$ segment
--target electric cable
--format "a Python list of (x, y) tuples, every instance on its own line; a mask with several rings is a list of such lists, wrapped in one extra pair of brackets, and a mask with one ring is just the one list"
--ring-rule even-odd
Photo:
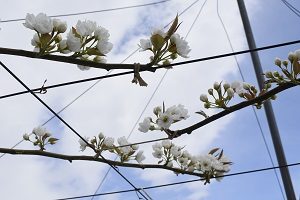
[[(151, 3), (143, 4), (128, 6), (113, 8), (99, 10), (83, 12), (71, 13), (67, 14), (51, 15), (48, 17), (64, 17), (80, 15), (91, 14), (104, 12), (113, 11), (128, 9), (142, 7), (150, 6), (159, 4), (168, 2), (172, 0), (163, 0), (161, 1), (153, 2)], [(5, 20), (1, 20), (0, 23), (5, 23), (12, 22), (23, 21), (26, 19), (24, 18), (21, 18), (17, 19), (13, 19)]]
[(287, 8), (291, 11), (296, 15), (299, 17), (300, 17), (300, 11), (295, 7), (287, 1), (285, 0), (281, 0), (281, 2), (283, 2)]
[[(256, 111), (254, 107), (252, 105), (251, 107), (255, 117), (256, 122), (260, 131), (267, 153), (270, 159), (271, 163), (274, 168), (275, 165), (273, 159), (271, 155), (271, 152), (267, 143), (264, 132), (263, 131), (262, 126), (260, 122)], [(220, 14), (219, 9), (219, 0), (217, 0), (217, 14), (220, 22), (222, 26), (226, 36), (228, 42), (230, 46), (231, 51), (234, 52), (234, 50), (229, 34), (225, 25)], [(245, 82), (246, 82), (245, 78), (241, 69), (241, 67), (238, 61), (236, 56), (233, 56), (238, 69), (240, 75), (244, 83)], [(277, 171), (274, 169), (275, 176), (281, 192), (283, 199), (285, 199), (285, 197), (282, 186), (279, 179)]]
[[(227, 174), (220, 176), (213, 177), (212, 179), (218, 178), (222, 178), (236, 176), (242, 175), (249, 174), (266, 171), (283, 168), (289, 167), (298, 166), (300, 165), (300, 162), (296, 162), (298, 163), (294, 163), (281, 166), (270, 167), (266, 168), (262, 168), (251, 170)], [(109, 192), (94, 194), (88, 195), (84, 195), (71, 197), (55, 199), (56, 200), (68, 200), (85, 198), (95, 196), (102, 196), (116, 194), (131, 192), (133, 192), (136, 190), (130, 189), (126, 190), (122, 190)], [(168, 187), (176, 185), (180, 185), (194, 182), (205, 181), (204, 177), (199, 179), (195, 179), (177, 182), (170, 183), (157, 185), (140, 188), (138, 189), (141, 190), (146, 190), (159, 188)]]

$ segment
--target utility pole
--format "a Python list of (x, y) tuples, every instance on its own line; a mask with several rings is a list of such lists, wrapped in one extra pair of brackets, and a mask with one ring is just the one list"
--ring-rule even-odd
[[(273, 143), (277, 159), (279, 166), (283, 166), (287, 164), (279, 132), (271, 103), (268, 99), (264, 104), (265, 111), (271, 136)], [(250, 49), (255, 49), (256, 45), (247, 13), (247, 11), (243, 0), (237, 0), (238, 5), (243, 24), (249, 48)], [(283, 167), (285, 168), (280, 168), (280, 171), (287, 199), (290, 200), (296, 200), (296, 198), (291, 179), (288, 167)], [(265, 79), (264, 81), (263, 73), (258, 53), (255, 51), (250, 53), (251, 57), (254, 67), (256, 75), (257, 80), (259, 85), (259, 88), (262, 89)]]

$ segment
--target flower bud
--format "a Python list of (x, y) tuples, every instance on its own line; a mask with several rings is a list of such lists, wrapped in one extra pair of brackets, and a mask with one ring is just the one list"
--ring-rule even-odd
[(296, 55), (292, 52), (291, 51), (288, 55), (288, 60), (289, 58), (290, 62), (294, 62), (292, 61), (294, 60)]
[(249, 90), (251, 88), (250, 84), (244, 82), (243, 84), (243, 88), (246, 90)]
[(213, 86), (214, 89), (217, 90), (220, 88), (220, 84), (217, 82), (215, 82)]
[(277, 96), (276, 95), (272, 95), (274, 96), (271, 96), (271, 100), (276, 100)]
[(274, 71), (276, 72), (273, 72), (273, 74), (275, 77), (279, 77), (280, 75), (278, 71)]
[(265, 72), (266, 79), (267, 78), (273, 78), (273, 76), (272, 72), (269, 71)]
[(100, 140), (104, 138), (104, 135), (101, 131), (98, 135), (98, 137)]
[(289, 61), (285, 60), (281, 63), (286, 67), (288, 66), (288, 62)]
[(213, 95), (213, 89), (211, 87), (209, 90), (208, 88), (208, 93), (211, 95)]
[(161, 113), (162, 109), (160, 106), (158, 106), (153, 109), (153, 113), (157, 116)]
[(206, 94), (201, 94), (200, 96), (200, 100), (203, 102), (208, 102), (208, 98)]
[(204, 105), (204, 106), (206, 109), (210, 108), (210, 103), (209, 102), (205, 102)]
[(227, 91), (227, 95), (230, 100), (234, 95), (234, 90), (232, 88), (228, 88)]
[(275, 65), (276, 65), (280, 67), (281, 65), (281, 60), (279, 58), (275, 58), (275, 63), (274, 61)]
[(29, 136), (26, 132), (23, 136), (23, 139), (27, 141), (29, 140)]
[(223, 87), (225, 91), (230, 88), (230, 84), (228, 83), (223, 83)]

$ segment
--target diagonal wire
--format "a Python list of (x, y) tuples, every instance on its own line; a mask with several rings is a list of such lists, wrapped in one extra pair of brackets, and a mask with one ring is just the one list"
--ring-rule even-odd
[[(247, 174), (251, 174), (261, 172), (277, 169), (289, 167), (299, 166), (300, 164), (300, 162), (296, 162), (298, 163), (293, 163), (281, 166), (277, 166), (273, 167), (262, 168), (250, 170), (238, 172), (227, 174), (220, 176), (212, 177), (212, 179), (219, 178), (230, 177), (234, 176), (238, 176)], [(146, 190), (159, 188), (168, 187), (176, 185), (180, 185), (190, 183), (202, 181), (204, 181), (207, 179), (203, 178), (194, 179), (176, 182), (169, 183), (165, 184), (155, 185), (142, 188), (139, 188), (139, 190)], [(55, 199), (56, 200), (69, 200), (85, 198), (95, 196), (101, 196), (117, 194), (124, 193), (133, 192), (136, 190), (130, 189), (126, 189), (128, 190), (123, 190), (108, 192), (95, 194), (87, 195), (76, 196), (72, 197)]]
[[(145, 4), (141, 4), (137, 5), (128, 6), (113, 8), (98, 10), (93, 11), (81, 12), (65, 14), (54, 15), (48, 16), (51, 17), (64, 17), (80, 15), (91, 14), (104, 12), (113, 11), (128, 9), (133, 8), (143, 7), (150, 6), (158, 4), (165, 3), (172, 0), (163, 0), (161, 1), (153, 2)], [(0, 21), (0, 23), (4, 23), (13, 22), (21, 21), (25, 20), (25, 18), (22, 18), (18, 19), (14, 19), (4, 20)]]
[[(127, 138), (128, 139), (130, 138), (135, 128), (152, 100), (158, 89), (161, 85), (169, 70), (166, 70), (159, 82), (149, 99), (143, 109), (135, 123), (132, 128)], [(205, 0), (200, 9), (197, 15), (189, 29), (185, 37), (185, 39), (187, 38), (193, 28), (207, 1), (208, 0)], [(97, 193), (104, 183), (111, 169), (110, 167), (106, 172), (100, 183), (95, 192), (95, 194)], [(180, 14), (180, 15), (186, 11), (199, 1), (200, 0), (198, 0), (194, 2), (183, 11)], [(143, 143), (147, 143), (157, 141), (161, 141), (169, 138), (159, 138), (161, 139), (150, 140), (152, 141), (142, 142)], [(165, 29), (171, 22), (164, 27)], [(94, 199), (94, 195), (91, 199), (92, 200)], [(115, 157), (115, 161), (117, 158), (118, 157)], [(144, 189), (143, 191), (145, 192)], [(141, 144), (140, 142), (139, 144)]]
[[(252, 108), (259, 130), (263, 140), (267, 153), (270, 159), (271, 163), (274, 168), (275, 165), (273, 159), (271, 155), (271, 152), (267, 143), (265, 135), (263, 131), (262, 126), (260, 122), (256, 111), (254, 107), (252, 105)], [(219, 20), (226, 35), (227, 40), (230, 46), (231, 51), (234, 52), (234, 50), (229, 34), (225, 25), (220, 14), (219, 9), (219, 0), (217, 0), (217, 13)], [(274, 173), (279, 187), (282, 195), (283, 199), (285, 199), (285, 197), (282, 186), (279, 179), (276, 169), (274, 169)], [(245, 82), (245, 78), (243, 74), (239, 63), (236, 56), (234, 56), (235, 62), (238, 68), (239, 72), (239, 73), (243, 81), (244, 82)]]
[[(42, 104), (53, 114), (65, 125), (75, 134), (91, 148), (96, 152), (97, 152), (95, 148), (85, 140), (87, 139), (84, 138), (70, 125), (61, 117), (49, 106), (33, 92), (29, 90), (31, 89), (20, 79), (6, 66), (0, 61), (0, 65), (16, 80), (25, 88)], [(116, 167), (111, 164), (100, 154), (99, 155), (104, 161), (106, 163), (112, 167), (124, 180), (128, 183), (138, 192), (146, 199), (148, 199), (145, 195), (140, 192), (136, 186), (120, 172)]]
[(300, 11), (295, 7), (287, 1), (285, 0), (281, 0), (281, 2), (283, 2), (287, 8), (291, 11), (296, 15), (299, 17), (300, 17)]

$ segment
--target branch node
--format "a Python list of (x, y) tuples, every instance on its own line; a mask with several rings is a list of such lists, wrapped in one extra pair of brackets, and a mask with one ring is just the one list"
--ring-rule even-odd
[(145, 86), (149, 85), (141, 78), (139, 71), (140, 73), (140, 63), (134, 63), (134, 77), (132, 81), (132, 83), (137, 83), (135, 84), (139, 83), (140, 86)]

